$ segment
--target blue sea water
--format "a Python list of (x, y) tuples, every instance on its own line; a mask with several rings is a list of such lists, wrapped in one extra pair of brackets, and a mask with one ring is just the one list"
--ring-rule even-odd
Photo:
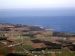
[(44, 27), (54, 28), (53, 29), (55, 30), (53, 31), (66, 32), (74, 32), (75, 34), (75, 16), (24, 16), (26, 17), (22, 16), (24, 17), (0, 17), (0, 22), (3, 23), (10, 23), (19, 24), (32, 25), (40, 25)]

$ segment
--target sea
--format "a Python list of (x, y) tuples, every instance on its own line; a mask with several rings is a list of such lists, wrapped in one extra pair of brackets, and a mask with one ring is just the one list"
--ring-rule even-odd
[(35, 25), (43, 27), (45, 27), (55, 30), (53, 31), (64, 32), (70, 32), (75, 33), (75, 16), (19, 16), (21, 17), (17, 16), (19, 17), (0, 17), (0, 23), (6, 23), (19, 24), (31, 25)]

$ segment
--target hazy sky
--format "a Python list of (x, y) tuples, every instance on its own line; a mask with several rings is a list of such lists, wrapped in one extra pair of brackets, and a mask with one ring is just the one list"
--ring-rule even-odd
[[(75, 16), (75, 0), (0, 0), (0, 17), (5, 17), (8, 16), (6, 17), (13, 16)], [(23, 10), (18, 10), (19, 9), (25, 9)], [(13, 9), (17, 9), (17, 10), (13, 10)]]
[(75, 8), (75, 0), (0, 0), (0, 9), (14, 9), (18, 8), (27, 9), (40, 8), (72, 8), (70, 7)]

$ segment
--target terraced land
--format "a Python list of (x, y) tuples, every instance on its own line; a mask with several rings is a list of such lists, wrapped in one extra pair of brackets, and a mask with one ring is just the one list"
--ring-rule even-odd
[[(33, 53), (29, 51), (28, 50), (28, 54), (31, 54), (33, 56), (35, 55), (40, 56), (75, 56), (75, 51), (70, 51), (63, 49), (59, 50), (45, 50), (44, 52), (40, 51), (36, 51)], [(18, 51), (24, 52), (24, 53), (21, 54), (25, 54), (27, 53), (23, 51), (25, 50), (23, 49), (24, 48), (20, 49), (20, 46), (18, 50), (17, 48)], [(25, 48), (28, 48), (26, 47), (22, 46)], [(30, 47), (29, 45), (28, 47)]]

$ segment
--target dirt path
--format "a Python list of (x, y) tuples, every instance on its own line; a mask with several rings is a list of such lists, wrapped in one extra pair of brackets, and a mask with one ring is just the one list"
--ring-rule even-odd
[(50, 56), (56, 56), (55, 52), (54, 52), (50, 54), (52, 55)]
[(0, 49), (0, 56), (4, 56), (2, 52), (1, 51)]
[(4, 56), (5, 55), (1, 55), (0, 53), (0, 56)]

